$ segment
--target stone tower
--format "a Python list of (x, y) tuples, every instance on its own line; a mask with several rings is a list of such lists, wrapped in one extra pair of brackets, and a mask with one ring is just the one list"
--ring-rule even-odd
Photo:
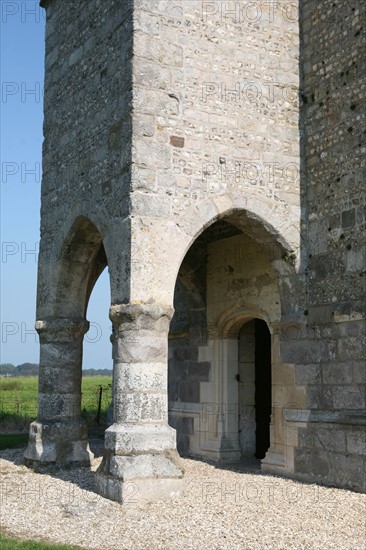
[(43, 0), (47, 13), (41, 237), (36, 324), (41, 344), (38, 418), (31, 426), (29, 444), (25, 456), (28, 463), (81, 464), (91, 461), (86, 429), (80, 415), (82, 344), (87, 327), (86, 308), (95, 282), (107, 265), (110, 277), (113, 360), (113, 424), (106, 430), (104, 458), (96, 476), (98, 493), (124, 503), (134, 488), (139, 501), (167, 497), (180, 492), (183, 474), (176, 447), (177, 434), (179, 452), (228, 462), (256, 455), (264, 470), (364, 490), (364, 369), (359, 345), (362, 328), (362, 255), (361, 228), (364, 218), (360, 194), (362, 138), (361, 40), (362, 14), (357, 3), (304, 0), (300, 13), (297, 3), (209, 2), (201, 0), (80, 0), (76, 11), (60, 0)]

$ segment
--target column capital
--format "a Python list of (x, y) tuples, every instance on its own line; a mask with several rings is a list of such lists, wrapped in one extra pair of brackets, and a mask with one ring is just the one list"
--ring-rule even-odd
[(40, 337), (40, 339), (46, 342), (70, 342), (70, 340), (77, 340), (82, 338), (89, 329), (90, 324), (86, 319), (64, 318), (56, 318), (58, 319), (36, 320), (35, 327)]
[(153, 304), (135, 303), (129, 303), (127, 304), (117, 304), (111, 306), (109, 316), (115, 327), (118, 331), (142, 330), (154, 332), (168, 332), (170, 322), (175, 310), (172, 307)]

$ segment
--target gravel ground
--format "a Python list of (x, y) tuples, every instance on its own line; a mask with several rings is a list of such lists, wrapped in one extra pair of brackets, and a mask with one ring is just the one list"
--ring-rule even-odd
[(1, 491), (1, 525), (3, 532), (14, 536), (76, 545), (89, 549), (142, 550), (227, 550), (314, 550), (360, 550), (366, 548), (366, 496), (349, 491), (306, 484), (266, 474), (219, 468), (202, 461), (184, 460), (186, 471), (185, 494), (180, 498), (142, 506), (130, 505), (122, 506), (92, 493), (94, 473), (102, 458), (95, 458), (91, 471), (87, 468), (41, 473), (36, 473), (22, 464), (23, 449), (5, 450), (0, 453)]

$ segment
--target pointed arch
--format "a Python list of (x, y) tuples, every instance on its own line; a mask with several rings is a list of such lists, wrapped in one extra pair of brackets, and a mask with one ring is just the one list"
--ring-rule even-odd
[(95, 224), (88, 218), (80, 215), (73, 223), (62, 246), (57, 277), (54, 310), (54, 315), (59, 317), (78, 318), (85, 318), (88, 302), (93, 288), (100, 275), (107, 266), (108, 262), (101, 234)]

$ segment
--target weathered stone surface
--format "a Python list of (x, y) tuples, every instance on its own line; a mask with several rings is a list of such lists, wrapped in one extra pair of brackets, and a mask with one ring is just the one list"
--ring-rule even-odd
[(324, 478), (328, 475), (329, 471), (328, 453), (326, 451), (322, 450), (295, 449), (295, 471), (309, 476), (314, 479), (319, 478), (319, 477)]
[(48, 421), (47, 423), (33, 422), (30, 427), (29, 443), (24, 455), (26, 463), (31, 466), (39, 464), (44, 465), (73, 466), (86, 465), (90, 465), (94, 457), (89, 447), (86, 423), (81, 420), (65, 420), (62, 422), (53, 423)]
[[(177, 462), (175, 429), (168, 426), (168, 391), (171, 423), (177, 428), (180, 448), (191, 454), (221, 460), (236, 461), (245, 447), (253, 452), (260, 419), (252, 409), (262, 372), (253, 377), (253, 368), (264, 349), (269, 353), (269, 395), (264, 400), (272, 411), (264, 469), (364, 490), (361, 468), (366, 453), (359, 437), (365, 405), (364, 242), (365, 200), (360, 191), (364, 176), (364, 121), (363, 54), (360, 10), (351, 3), (305, 0), (296, 16), (274, 6), (273, 16), (264, 11), (255, 25), (237, 2), (233, 13), (224, 13), (228, 6), (181, 0), (90, 1), (76, 11), (60, 0), (44, 0), (47, 9), (41, 238), (38, 279), (37, 322), (41, 347), (38, 421), (32, 424), (26, 457), (29, 462), (72, 463), (90, 461), (85, 427), (80, 420), (82, 340), (88, 325), (85, 316), (91, 291), (101, 272), (108, 266), (111, 286), (111, 309), (114, 374), (113, 423), (106, 432), (104, 459), (97, 477), (97, 490), (108, 498), (126, 503), (136, 487), (139, 502), (178, 493), (182, 474)], [(270, 343), (256, 346), (256, 332), (242, 336), (254, 319), (266, 322)]]
[(366, 452), (366, 431), (364, 427), (361, 427), (361, 429), (346, 433), (347, 445), (347, 449), (348, 453), (355, 455), (365, 456)]

